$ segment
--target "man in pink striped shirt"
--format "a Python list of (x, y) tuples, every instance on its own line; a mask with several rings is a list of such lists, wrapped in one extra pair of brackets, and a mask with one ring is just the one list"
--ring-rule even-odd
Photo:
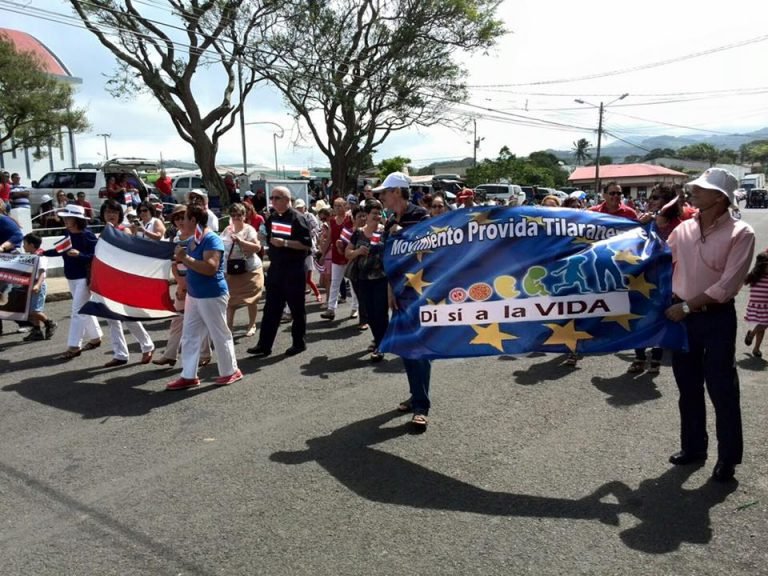
[(739, 182), (729, 171), (711, 167), (690, 184), (692, 188), (691, 201), (699, 211), (694, 217), (681, 223), (671, 234), (668, 240), (672, 253), (674, 267), (672, 285), (675, 301), (666, 311), (666, 316), (673, 321), (686, 323), (689, 351), (675, 351), (673, 355), (673, 370), (679, 391), (679, 407), (681, 419), (681, 450), (670, 457), (670, 462), (676, 465), (699, 463), (706, 459), (708, 443), (704, 389), (705, 385), (715, 410), (718, 447), (718, 459), (711, 478), (716, 481), (729, 481), (735, 476), (735, 466), (742, 462), (743, 445), (738, 376), (735, 365), (735, 353), (737, 322), (734, 299), (744, 282), (752, 261), (755, 242), (754, 232), (750, 226), (732, 216), (729, 209), (737, 207), (734, 196)]

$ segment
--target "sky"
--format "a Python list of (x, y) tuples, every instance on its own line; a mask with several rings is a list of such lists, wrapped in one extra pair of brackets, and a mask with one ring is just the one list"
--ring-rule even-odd
[[(605, 0), (585, 2), (504, 0), (497, 11), (509, 32), (485, 53), (462, 56), (470, 92), (469, 104), (455, 109), (469, 125), (465, 131), (445, 127), (413, 128), (394, 134), (377, 150), (374, 161), (399, 155), (410, 158), (414, 167), (473, 156), (473, 118), (481, 142), (477, 158), (494, 158), (505, 144), (518, 156), (546, 148), (571, 149), (574, 141), (584, 137), (595, 145), (599, 102), (605, 102), (603, 145), (622, 139), (635, 145), (650, 135), (704, 133), (742, 133), (768, 126), (768, 27), (768, 3), (751, 0), (680, 2), (653, 0), (631, 4)], [(77, 87), (76, 104), (86, 109), (92, 131), (75, 136), (79, 162), (101, 162), (105, 153), (104, 133), (112, 134), (106, 141), (109, 157), (132, 156), (193, 161), (192, 148), (178, 136), (165, 111), (148, 95), (117, 100), (105, 91), (106, 74), (115, 69), (115, 58), (87, 30), (65, 24), (72, 13), (68, 3), (58, 0), (0, 0), (0, 26), (28, 32), (46, 44), (83, 83)], [(287, 106), (273, 88), (265, 87), (253, 91), (245, 106), (246, 122), (275, 122), (285, 130), (282, 138), (276, 139), (278, 166), (295, 169), (329, 164), (310, 139), (303, 140)], [(281, 131), (267, 123), (246, 126), (248, 164), (274, 168), (273, 133)], [(242, 146), (238, 124), (221, 140), (218, 164), (242, 165)], [(203, 81), (196, 84), (200, 102), (211, 102), (217, 87)], [(160, 11), (155, 14), (170, 20), (170, 14)], [(656, 66), (647, 65), (671, 60), (678, 61)]]

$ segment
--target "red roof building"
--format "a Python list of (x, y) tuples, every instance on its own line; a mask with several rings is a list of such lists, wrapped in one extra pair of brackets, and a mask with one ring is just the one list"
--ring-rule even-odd
[[(613, 164), (613, 165), (600, 165), (599, 175), (601, 187), (610, 182), (614, 181), (621, 185), (623, 190), (635, 198), (646, 196), (653, 186), (657, 184), (671, 185), (684, 183), (691, 179), (687, 174), (661, 166), (646, 164)], [(596, 167), (592, 165), (575, 169), (568, 179), (571, 184), (586, 190), (594, 188)]]
[(0, 34), (12, 42), (18, 51), (23, 52), (31, 52), (38, 58), (46, 72), (63, 80), (79, 84), (83, 81), (80, 78), (74, 77), (69, 70), (59, 58), (47, 47), (39, 40), (33, 36), (24, 32), (4, 28), (0, 28)]

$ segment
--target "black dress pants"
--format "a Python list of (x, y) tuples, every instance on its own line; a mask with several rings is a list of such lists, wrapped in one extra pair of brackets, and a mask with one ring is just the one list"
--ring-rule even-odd
[(292, 345), (302, 349), (305, 345), (306, 323), (305, 298), (305, 271), (302, 263), (298, 266), (280, 269), (275, 266), (270, 267), (265, 280), (266, 296), (258, 346), (266, 350), (271, 350), (279, 327), (285, 305), (289, 307), (292, 317)]

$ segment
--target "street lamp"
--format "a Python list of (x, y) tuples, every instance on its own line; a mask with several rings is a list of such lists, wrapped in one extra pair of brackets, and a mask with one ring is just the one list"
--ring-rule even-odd
[(101, 133), (96, 135), (104, 138), (104, 149), (105, 161), (109, 159), (108, 148), (107, 139), (111, 137), (111, 133)]
[[(250, 125), (267, 124), (275, 126), (280, 129), (279, 135), (275, 132), (273, 132), (273, 144), (274, 150), (275, 170), (277, 176), (278, 174), (278, 161), (276, 141), (277, 138), (283, 138), (284, 134), (284, 130), (282, 126), (274, 122), (268, 121), (259, 121), (255, 122), (248, 122), (243, 125)], [(243, 143), (245, 140), (243, 137)]]
[(606, 104), (601, 101), (598, 107), (597, 106), (581, 99), (575, 99), (576, 103), (587, 105), (595, 108), (599, 108), (599, 114), (598, 135), (595, 168), (595, 193), (599, 195), (600, 189), (600, 180), (599, 176), (601, 148), (601, 143), (604, 109), (612, 104), (625, 98), (629, 95), (629, 93), (625, 93)]

